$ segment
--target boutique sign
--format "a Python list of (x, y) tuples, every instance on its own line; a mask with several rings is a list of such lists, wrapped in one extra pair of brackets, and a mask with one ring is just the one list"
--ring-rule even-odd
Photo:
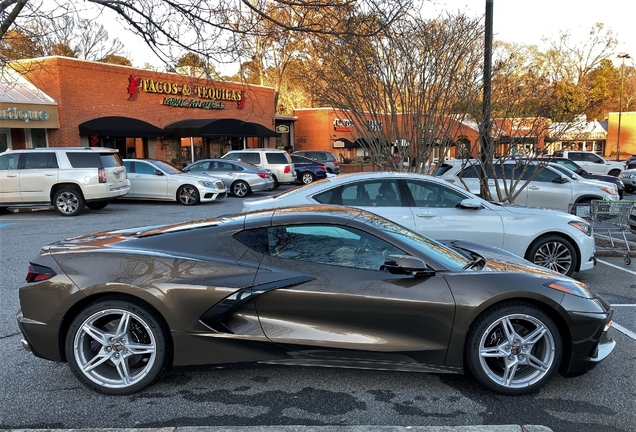
[(223, 101), (236, 103), (237, 109), (243, 109), (244, 105), (244, 92), (245, 91), (195, 85), (181, 84), (174, 82), (141, 78), (135, 75), (130, 75), (127, 89), (129, 96), (128, 100), (136, 100), (139, 92), (162, 95), (164, 96), (161, 101), (162, 105), (183, 108), (216, 109), (227, 109), (226, 105)]
[(57, 107), (53, 105), (23, 104), (18, 104), (0, 103), (0, 128), (59, 128), (59, 122), (57, 112)]

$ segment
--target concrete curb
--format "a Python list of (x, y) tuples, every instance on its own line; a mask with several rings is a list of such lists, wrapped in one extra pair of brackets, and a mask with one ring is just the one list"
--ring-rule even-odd
[(2, 431), (11, 432), (408, 432), (536, 432), (553, 432), (549, 427), (538, 425), (484, 425), (462, 426), (391, 426), (357, 425), (355, 426), (210, 426), (188, 427), (140, 428), (100, 428), (78, 429), (7, 429)]

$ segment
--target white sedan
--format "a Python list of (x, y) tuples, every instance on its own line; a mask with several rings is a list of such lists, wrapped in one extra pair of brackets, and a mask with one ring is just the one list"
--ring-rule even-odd
[(459, 187), (437, 178), (423, 175), (404, 173), (375, 172), (341, 175), (321, 180), (309, 185), (287, 191), (272, 197), (244, 200), (243, 212), (289, 206), (332, 204), (362, 208), (382, 216), (420, 233), (438, 240), (457, 239), (502, 248), (537, 264), (569, 276), (575, 272), (593, 268), (596, 262), (594, 257), (595, 247), (590, 224), (581, 218), (563, 212), (513, 205), (505, 205), (488, 202)]
[(223, 181), (214, 177), (193, 175), (185, 173), (167, 162), (150, 159), (123, 159), (131, 185), (129, 193), (122, 198), (129, 199), (139, 199), (175, 201), (184, 205), (194, 205), (199, 203), (215, 201), (226, 197), (227, 191)]

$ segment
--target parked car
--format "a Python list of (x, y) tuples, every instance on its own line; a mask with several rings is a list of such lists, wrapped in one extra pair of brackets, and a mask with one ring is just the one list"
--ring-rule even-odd
[(604, 159), (595, 153), (588, 151), (558, 151), (553, 153), (553, 157), (564, 157), (574, 161), (587, 171), (594, 174), (611, 175), (617, 177), (624, 168), (624, 163), (619, 161), (612, 161)]
[(131, 185), (130, 192), (124, 199), (131, 199), (174, 201), (187, 206), (205, 202), (210, 202), (225, 198), (227, 191), (223, 180), (203, 175), (199, 176), (186, 173), (165, 161), (150, 159), (124, 159), (124, 163), (128, 171)]
[(296, 151), (291, 154), (294, 155), (299, 155), (316, 161), (325, 164), (328, 173), (336, 174), (340, 173), (339, 163), (336, 157), (329, 151), (309, 150), (304, 151)]
[(270, 190), (274, 188), (274, 181), (271, 172), (257, 167), (245, 162), (216, 158), (218, 159), (203, 159), (189, 165), (182, 171), (196, 175), (207, 175), (222, 179), (229, 193), (237, 197), (243, 197), (255, 192)]
[(620, 178), (623, 182), (626, 191), (630, 193), (636, 192), (636, 168), (634, 169), (624, 170), (621, 174)]
[(327, 168), (325, 164), (317, 162), (314, 160), (301, 156), (292, 154), (291, 156), (296, 172), (298, 181), (302, 182), (304, 184), (309, 184), (316, 180), (327, 178)]
[(625, 164), (625, 168), (623, 169), (635, 169), (636, 167), (636, 155), (632, 155), (626, 160)]
[[(618, 191), (614, 185), (592, 185), (572, 180), (553, 167), (531, 161), (520, 162), (516, 160), (509, 160), (502, 163), (493, 163), (500, 189), (509, 188), (520, 179), (515, 190), (519, 192), (514, 200), (515, 204), (540, 207), (567, 212), (570, 204), (577, 204), (589, 202), (593, 200), (618, 200)], [(476, 194), (480, 193), (480, 185), (479, 178), (482, 168), (479, 162), (472, 160), (465, 162), (461, 160), (446, 161), (440, 165), (435, 175), (451, 183), (466, 187), (470, 191)], [(498, 197), (492, 167), (487, 166), (490, 190), (492, 197)]]
[(537, 266), (501, 250), (459, 241), (443, 244), (420, 235), (389, 220), (362, 210), (333, 206), (314, 206), (271, 210), (188, 223), (101, 232), (56, 242), (30, 261), (25, 285), (19, 289), (20, 309), (16, 315), (25, 348), (45, 359), (66, 363), (80, 383), (100, 393), (119, 395), (134, 393), (152, 384), (168, 366), (257, 362), (279, 365), (332, 366), (417, 372), (471, 373), (485, 386), (499, 393), (518, 395), (538, 391), (557, 370), (566, 375), (582, 374), (609, 356), (616, 344), (608, 334), (613, 312), (609, 304), (581, 282)]
[(270, 148), (249, 148), (251, 149), (236, 150), (230, 151), (221, 157), (225, 159), (236, 160), (247, 162), (260, 168), (270, 170), (272, 173), (275, 184), (274, 189), (278, 188), (282, 184), (290, 184), (297, 180), (297, 175), (292, 162), (291, 158), (287, 152), (282, 150)]
[(361, 208), (389, 219), (419, 233), (439, 240), (458, 239), (497, 247), (525, 258), (534, 263), (570, 276), (575, 272), (593, 268), (595, 247), (590, 225), (582, 219), (566, 213), (528, 207), (490, 203), (457, 186), (435, 177), (406, 173), (367, 173), (343, 174), (270, 197), (248, 199), (243, 202), (243, 212), (291, 206), (314, 205), (342, 205)]
[(585, 170), (575, 162), (567, 158), (557, 157), (549, 157), (550, 162), (562, 165), (585, 179), (596, 180), (612, 183), (616, 185), (619, 198), (622, 199), (624, 195), (625, 187), (621, 178), (608, 175), (592, 174)]
[(636, 235), (636, 205), (633, 205), (631, 209), (630, 213), (628, 217), (628, 228), (631, 233)]
[[(589, 185), (598, 187), (609, 190), (616, 187), (617, 194), (618, 192), (615, 182), (608, 182), (600, 180), (586, 179), (572, 171), (570, 169), (563, 165), (551, 162), (550, 161), (549, 165), (557, 170), (562, 174), (575, 181), (578, 181)], [(618, 194), (619, 198), (620, 199), (622, 195)], [(607, 177), (615, 178), (611, 176), (607, 176)], [(619, 181), (621, 179), (616, 179)]]
[(124, 196), (130, 191), (130, 185), (126, 170), (116, 149), (96, 147), (69, 147), (47, 148), (10, 150), (0, 153), (0, 181), (2, 188), (0, 195), (0, 206), (12, 208), (29, 207), (53, 207), (61, 216), (77, 216), (87, 207), (91, 209), (104, 209), (111, 200)]

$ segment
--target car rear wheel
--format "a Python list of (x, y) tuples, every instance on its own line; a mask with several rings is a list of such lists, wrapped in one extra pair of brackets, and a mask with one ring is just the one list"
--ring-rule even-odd
[(231, 188), (232, 194), (236, 196), (237, 197), (243, 197), (249, 194), (250, 193), (250, 189), (248, 184), (242, 181), (237, 181), (232, 184)]
[(309, 172), (303, 172), (301, 176), (301, 180), (303, 184), (308, 184), (312, 183), (315, 179), (315, 177), (313, 173)]
[(280, 187), (280, 184), (276, 176), (274, 175), (272, 175), (272, 177), (274, 181), (274, 185), (273, 189), (276, 189)]
[(503, 394), (519, 395), (535, 392), (546, 383), (558, 368), (562, 357), (562, 339), (554, 322), (542, 311), (533, 305), (522, 302), (511, 302), (494, 306), (476, 320), (469, 331), (466, 348), (466, 358), (470, 370), (479, 381), (488, 388)]
[(80, 190), (76, 188), (62, 188), (55, 193), (53, 200), (53, 204), (56, 211), (63, 216), (75, 216), (80, 214), (84, 210), (85, 202), (82, 194)]
[(562, 237), (554, 235), (543, 237), (534, 242), (528, 250), (525, 258), (535, 264), (568, 276), (574, 275), (578, 266), (578, 257), (575, 249), (570, 241)]
[(89, 209), (93, 210), (97, 210), (105, 208), (109, 203), (108, 199), (103, 201), (99, 201), (86, 203), (86, 205)]
[(72, 372), (84, 385), (100, 393), (115, 395), (129, 394), (140, 390), (152, 383), (158, 376), (164, 367), (167, 357), (167, 346), (165, 334), (158, 319), (142, 304), (131, 300), (103, 299), (90, 305), (79, 313), (72, 322), (66, 335), (65, 348), (68, 363)]
[(178, 189), (177, 194), (177, 201), (181, 204), (188, 206), (198, 204), (200, 200), (199, 193), (195, 186), (189, 185), (183, 185)]

